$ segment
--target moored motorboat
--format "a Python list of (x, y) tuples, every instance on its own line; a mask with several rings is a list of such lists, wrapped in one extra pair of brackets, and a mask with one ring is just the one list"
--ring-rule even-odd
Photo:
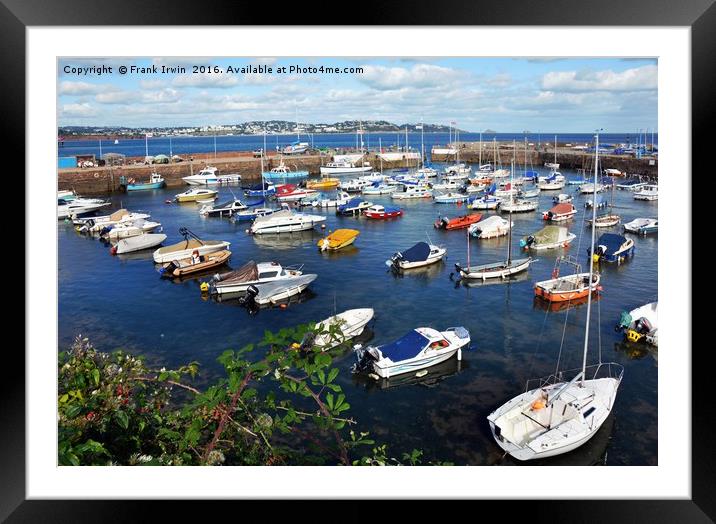
[(623, 225), (625, 232), (635, 233), (645, 235), (658, 232), (658, 219), (652, 218), (637, 218)]
[(120, 177), (120, 188), (122, 188), (128, 192), (133, 191), (159, 189), (164, 186), (165, 182), (164, 178), (159, 174), (153, 171), (148, 182), (138, 182), (133, 178)]
[(317, 244), (321, 251), (325, 251), (327, 250), (334, 251), (353, 244), (355, 240), (360, 233), (360, 231), (353, 229), (337, 229), (324, 238), (319, 240)]
[(267, 172), (262, 172), (263, 179), (268, 182), (285, 182), (289, 180), (299, 180), (308, 177), (309, 173), (304, 170), (298, 171), (291, 171), (289, 167), (285, 165), (283, 161), (281, 161), (279, 166), (273, 168)]
[(523, 237), (520, 241), (520, 246), (525, 249), (538, 250), (566, 247), (576, 238), (576, 235), (568, 231), (566, 227), (550, 225), (533, 234)]
[(217, 168), (212, 166), (207, 166), (195, 175), (186, 176), (182, 178), (186, 183), (193, 186), (226, 184), (237, 183), (241, 182), (241, 175), (235, 173), (223, 175), (217, 175)]
[(146, 233), (144, 234), (122, 239), (117, 242), (111, 249), (112, 254), (122, 254), (139, 251), (155, 247), (159, 245), (166, 240), (167, 235), (162, 233)]
[(231, 255), (231, 251), (225, 250), (217, 251), (203, 255), (200, 255), (196, 249), (189, 257), (175, 259), (163, 265), (160, 271), (161, 277), (180, 277), (218, 267), (227, 263)]
[(477, 198), (472, 201), (471, 208), (474, 210), (486, 210), (495, 209), (502, 204), (502, 199), (493, 196), (487, 195), (481, 198)]
[(340, 184), (340, 180), (336, 178), (325, 177), (315, 180), (310, 180), (306, 182), (306, 188), (310, 189), (321, 190), (331, 189), (336, 188)]
[(207, 199), (215, 199), (218, 193), (216, 190), (204, 188), (191, 188), (186, 191), (182, 193), (175, 195), (175, 200), (179, 202), (186, 202), (197, 201)]
[(531, 212), (537, 210), (540, 201), (536, 200), (517, 198), (513, 198), (509, 200), (503, 200), (500, 202), (499, 209), (501, 213)]
[(336, 161), (334, 162), (330, 162), (325, 165), (320, 167), (320, 171), (321, 175), (328, 175), (332, 174), (337, 175), (364, 173), (373, 170), (370, 164), (366, 162), (361, 166), (349, 161)]
[(558, 222), (568, 220), (572, 218), (577, 212), (575, 206), (570, 203), (561, 203), (552, 207), (550, 210), (543, 212), (543, 220), (548, 220), (554, 222)]
[(634, 193), (634, 200), (640, 200), (653, 201), (658, 200), (658, 186), (653, 184), (649, 184), (642, 187), (642, 188)]
[(320, 322), (316, 323), (313, 335), (312, 345), (319, 348), (323, 351), (327, 351), (336, 347), (355, 337), (359, 336), (364, 330), (366, 326), (374, 317), (374, 310), (371, 308), (360, 308), (344, 311), (344, 312), (330, 317)]
[(124, 222), (106, 226), (99, 232), (102, 237), (111, 241), (115, 241), (123, 238), (127, 238), (152, 232), (161, 227), (160, 223), (143, 219), (139, 219), (131, 222)]
[(601, 261), (621, 263), (634, 253), (634, 240), (614, 233), (604, 233), (599, 238), (597, 242), (593, 254), (589, 248), (587, 253), (593, 256), (596, 262)]
[(242, 299), (243, 305), (248, 305), (252, 302), (260, 306), (277, 304), (301, 293), (317, 278), (318, 274), (305, 274), (302, 275), (274, 281), (259, 286), (251, 285), (246, 292), (246, 296)]
[(425, 242), (419, 242), (410, 248), (402, 252), (395, 252), (385, 264), (397, 269), (402, 270), (415, 268), (430, 265), (438, 262), (445, 257), (447, 250), (439, 246), (429, 244)]
[(301, 231), (312, 229), (318, 224), (326, 221), (326, 216), (321, 216), (295, 212), (288, 209), (284, 209), (267, 215), (257, 217), (253, 222), (249, 230), (250, 234), (264, 234), (283, 233)]
[(492, 215), (470, 226), (468, 232), (471, 236), (484, 239), (488, 239), (508, 235), (511, 226), (511, 222), (496, 215)]
[(464, 327), (453, 327), (441, 332), (429, 327), (420, 327), (412, 330), (404, 336), (392, 343), (377, 346), (355, 347), (357, 362), (353, 371), (359, 373), (373, 373), (384, 378), (411, 372), (415, 372), (442, 362), (450, 358), (457, 353), (458, 361), (462, 359), (461, 350), (470, 344), (470, 334)]
[(655, 346), (658, 346), (658, 302), (652, 302), (637, 308), (628, 312), (622, 312), (618, 323), (615, 328), (616, 331), (623, 331), (627, 339), (633, 342), (638, 342), (643, 340)]
[(345, 204), (337, 207), (337, 214), (346, 216), (351, 215), (359, 215), (365, 210), (373, 206), (373, 202), (367, 202), (360, 198), (353, 198)]
[(57, 202), (57, 215), (58, 219), (75, 218), (88, 215), (93, 214), (103, 207), (110, 206), (111, 202), (107, 202), (97, 199), (74, 198), (71, 202), (61, 198), (59, 198)]
[(401, 209), (394, 207), (387, 207), (380, 205), (372, 205), (366, 209), (363, 213), (367, 218), (374, 219), (385, 219), (398, 217), (402, 216), (403, 212)]
[(473, 214), (457, 217), (452, 219), (445, 217), (440, 218), (433, 224), (436, 229), (454, 230), (467, 228), (479, 221), (484, 216), (480, 213)]
[(203, 255), (224, 249), (226, 249), (230, 246), (230, 242), (215, 240), (203, 240), (186, 228), (180, 228), (180, 234), (184, 235), (184, 240), (175, 244), (157, 249), (153, 254), (154, 262), (159, 263), (169, 262), (170, 260), (185, 258), (191, 255), (194, 250), (198, 250), (199, 254)]
[(239, 268), (231, 271), (214, 275), (209, 282), (209, 291), (213, 294), (228, 294), (245, 292), (249, 286), (254, 286), (259, 287), (265, 284), (280, 280), (289, 279), (303, 275), (301, 270), (301, 266), (295, 267), (283, 266), (276, 262), (264, 262), (258, 263), (250, 261)]
[(388, 194), (392, 193), (397, 190), (397, 185), (390, 185), (383, 183), (374, 182), (370, 185), (363, 188), (361, 192), (364, 195), (381, 195)]
[(553, 203), (557, 204), (564, 203), (570, 203), (574, 200), (573, 199), (572, 195), (564, 194), (565, 193), (561, 193), (553, 198)]
[(199, 209), (199, 214), (205, 216), (232, 216), (234, 213), (248, 209), (246, 205), (242, 203), (239, 199), (234, 198), (232, 199), (217, 205), (212, 204), (204, 205)]
[(431, 189), (425, 185), (419, 185), (404, 185), (404, 190), (391, 193), (391, 198), (396, 200), (409, 199), (432, 198), (433, 194)]
[(317, 190), (306, 188), (301, 188), (293, 184), (283, 184), (278, 186), (277, 185), (275, 196), (279, 202), (288, 202), (297, 201), (309, 196), (317, 195)]
[(440, 194), (435, 194), (434, 199), (435, 203), (445, 204), (466, 202), (469, 198), (467, 194), (456, 192), (451, 191), (451, 192)]
[(600, 274), (594, 273), (591, 277), (591, 286), (589, 272), (580, 272), (580, 265), (573, 261), (569, 261), (577, 268), (575, 273), (563, 276), (559, 276), (559, 259), (553, 271), (551, 279), (543, 281), (536, 282), (534, 287), (535, 295), (540, 298), (550, 302), (562, 302), (576, 300), (586, 297), (591, 292), (596, 292), (601, 290), (600, 281)]
[(247, 209), (237, 212), (232, 215), (232, 220), (236, 222), (245, 221), (251, 221), (261, 216), (267, 216), (279, 210), (276, 209), (260, 207), (251, 207)]

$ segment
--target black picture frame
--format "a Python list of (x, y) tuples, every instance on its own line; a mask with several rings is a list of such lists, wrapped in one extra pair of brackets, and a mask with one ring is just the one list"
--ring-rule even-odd
[[(692, 114), (692, 171), (708, 173), (714, 169), (707, 162), (709, 127), (713, 121), (713, 94), (716, 80), (716, 7), (711, 0), (605, 0), (587, 3), (560, 1), (549, 3), (521, 0), (480, 4), (446, 0), (437, 4), (423, 0), (388, 4), (372, 1), (364, 2), (349, 18), (354, 25), (471, 25), (630, 26), (687, 26), (691, 28), (692, 48), (692, 94)], [(104, 0), (0, 0), (0, 38), (2, 111), (7, 135), (4, 144), (16, 159), (25, 156), (25, 108), (28, 101), (25, 95), (25, 31), (27, 26), (136, 25), (232, 25), (335, 24), (335, 4), (320, 2), (301, 12), (291, 9), (267, 9), (265, 4), (215, 1), (209, 6), (181, 0), (128, 0), (111, 2)], [(707, 363), (707, 351), (693, 351), (692, 357), (692, 496), (691, 500), (547, 501), (511, 501), (510, 517), (529, 517), (531, 521), (572, 522), (632, 521), (639, 522), (711, 522), (716, 520), (716, 466), (713, 452), (711, 395), (706, 391), (711, 382), (705, 375), (712, 369)], [(149, 502), (97, 501), (27, 501), (25, 490), (25, 357), (8, 343), (4, 363), (13, 372), (4, 374), (0, 406), (0, 518), (13, 522), (79, 522), (101, 520), (106, 522), (144, 520)], [(162, 519), (189, 515), (185, 503), (162, 504)], [(691, 350), (691, 330), (689, 326), (684, 346), (677, 350), (685, 353)], [(357, 513), (344, 507), (342, 514), (355, 521)], [(379, 511), (383, 520), (392, 517), (393, 509)], [(347, 503), (355, 508), (366, 507), (357, 501)], [(416, 503), (412, 509), (422, 511), (422, 504)], [(249, 508), (256, 503), (236, 502)], [(488, 507), (496, 502), (481, 502)]]

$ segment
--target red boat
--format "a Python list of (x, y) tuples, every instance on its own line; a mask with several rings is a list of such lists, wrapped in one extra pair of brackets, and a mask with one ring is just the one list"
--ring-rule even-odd
[(575, 215), (577, 211), (573, 204), (569, 203), (561, 203), (556, 205), (548, 211), (543, 212), (543, 220), (549, 220), (555, 222), (567, 220), (571, 218)]
[(385, 207), (381, 205), (373, 205), (364, 211), (365, 216), (372, 219), (385, 219), (389, 218), (398, 217), (402, 215), (403, 213), (401, 209), (392, 207)]
[(482, 216), (481, 212), (476, 214), (467, 215), (451, 219), (445, 217), (436, 221), (433, 226), (438, 229), (452, 230), (457, 229), (464, 229), (481, 220)]
[(285, 184), (276, 186), (276, 199), (280, 202), (287, 202), (296, 201), (308, 196), (312, 196), (317, 194), (317, 190), (301, 188), (293, 184)]

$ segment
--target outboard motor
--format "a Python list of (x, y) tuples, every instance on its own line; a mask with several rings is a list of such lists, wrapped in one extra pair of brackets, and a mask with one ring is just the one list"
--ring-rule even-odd
[(370, 373), (374, 372), (373, 366), (373, 362), (375, 362), (375, 359), (371, 353), (367, 349), (357, 346), (353, 349), (356, 353), (357, 361), (354, 365), (352, 369), (353, 373)]
[(520, 242), (520, 247), (524, 248), (528, 248), (530, 246), (534, 243), (535, 239), (533, 235), (529, 235), (526, 239), (521, 239)]
[(239, 298), (239, 304), (246, 307), (250, 309), (258, 306), (255, 301), (255, 297), (259, 294), (259, 289), (254, 285), (250, 285), (247, 289), (245, 295)]
[(653, 327), (647, 318), (643, 317), (636, 321), (634, 330), (641, 334), (646, 334), (652, 331)]

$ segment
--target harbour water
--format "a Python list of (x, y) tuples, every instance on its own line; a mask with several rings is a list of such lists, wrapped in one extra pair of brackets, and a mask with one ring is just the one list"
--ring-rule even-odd
[[(89, 337), (103, 352), (121, 348), (147, 356), (149, 363), (170, 367), (199, 360), (204, 382), (221, 371), (215, 359), (225, 350), (259, 342), (266, 331), (322, 320), (336, 312), (363, 307), (375, 308), (371, 343), (387, 343), (420, 325), (441, 329), (462, 324), (471, 332), (472, 343), (460, 363), (454, 358), (429, 370), (425, 377), (407, 376), (380, 382), (351, 375), (354, 357), (349, 350), (335, 364), (341, 369), (340, 380), (351, 406), (351, 414), (377, 441), (388, 443), (392, 457), (415, 448), (424, 450), (424, 458), (471, 465), (516, 464), (495, 445), (485, 416), (524, 389), (526, 380), (554, 372), (563, 335), (562, 370), (581, 366), (586, 306), (558, 311), (545, 306), (534, 297), (533, 282), (550, 278), (557, 257), (564, 254), (575, 255), (588, 271), (589, 228), (584, 225), (586, 195), (577, 195), (575, 186), (567, 186), (561, 191), (542, 191), (538, 212), (514, 214), (513, 254), (519, 254), (519, 239), (544, 227), (541, 212), (553, 206), (552, 197), (561, 192), (573, 194), (578, 215), (564, 224), (578, 236), (569, 248), (538, 252), (529, 271), (510, 283), (456, 284), (454, 264), (468, 259), (466, 231), (437, 231), (432, 225), (439, 215), (453, 217), (470, 212), (465, 206), (436, 204), (429, 200), (399, 202), (405, 216), (387, 221), (373, 221), (360, 217), (338, 217), (333, 210), (308, 209), (310, 213), (327, 215), (326, 230), (276, 235), (248, 236), (248, 223), (233, 223), (226, 219), (200, 217), (197, 204), (166, 204), (179, 190), (160, 190), (112, 195), (113, 207), (147, 212), (164, 226), (166, 245), (180, 241), (179, 227), (186, 227), (203, 238), (231, 241), (231, 268), (249, 261), (276, 261), (286, 265), (303, 264), (303, 271), (319, 275), (301, 300), (285, 308), (263, 309), (253, 317), (235, 303), (203, 299), (198, 285), (209, 277), (175, 282), (161, 279), (149, 251), (112, 257), (108, 246), (75, 232), (70, 223), (59, 222), (59, 349), (65, 350), (78, 333)], [(612, 415), (592, 440), (574, 452), (534, 464), (657, 465), (657, 352), (642, 345), (626, 343), (613, 329), (621, 312), (657, 300), (658, 236), (627, 235), (635, 240), (635, 256), (620, 265), (601, 264), (603, 292), (593, 308), (589, 363), (595, 362), (600, 348), (603, 361), (616, 361), (626, 368)], [(395, 252), (427, 239), (448, 249), (446, 262), (396, 275), (386, 269), (385, 261)], [(657, 202), (634, 201), (631, 191), (614, 191), (614, 212), (621, 216), (622, 224), (638, 217), (657, 217)], [(471, 264), (504, 260), (507, 252), (507, 236), (491, 240), (470, 239)], [(353, 247), (334, 253), (319, 253), (315, 241), (336, 228), (355, 228), (361, 232)], [(219, 201), (239, 194), (239, 187), (221, 187)], [(365, 198), (371, 202), (395, 205), (388, 196)], [(622, 233), (622, 226), (596, 231)], [(578, 174), (562, 171), (570, 179)]]
[[(113, 140), (102, 140), (101, 154), (118, 153), (130, 157), (144, 157), (148, 150), (149, 155), (180, 155), (232, 151), (252, 151), (264, 147), (264, 137), (260, 135), (222, 135), (215, 138), (211, 136), (173, 137), (151, 137), (145, 142), (144, 138), (132, 139), (119, 139), (116, 145)], [(301, 135), (301, 140), (309, 142), (316, 148), (355, 148), (361, 146), (356, 141), (356, 133), (336, 133), (330, 134)], [(554, 144), (554, 134), (520, 133), (482, 133), (483, 142), (516, 140), (519, 145), (526, 138), (530, 143), (548, 145)], [(58, 157), (88, 154), (100, 155), (100, 140), (64, 140), (58, 151)], [(384, 148), (395, 146), (405, 147), (405, 133), (365, 133), (364, 138), (364, 147), (377, 150), (380, 144)], [(427, 155), (435, 144), (444, 146), (456, 138), (448, 133), (425, 133), (422, 139)], [(296, 134), (266, 136), (266, 150), (271, 151), (287, 146), (296, 140)], [(638, 133), (601, 134), (603, 145), (629, 142), (635, 145), (638, 141)], [(558, 143), (593, 144), (593, 134), (586, 133), (557, 134)], [(418, 152), (421, 147), (421, 135), (415, 132), (408, 133), (408, 146)], [(462, 142), (479, 142), (480, 133), (460, 133), (458, 139)], [(658, 147), (658, 136), (654, 134), (654, 142)], [(650, 135), (645, 138), (650, 145), (652, 139)], [(642, 142), (646, 140), (642, 134)]]

